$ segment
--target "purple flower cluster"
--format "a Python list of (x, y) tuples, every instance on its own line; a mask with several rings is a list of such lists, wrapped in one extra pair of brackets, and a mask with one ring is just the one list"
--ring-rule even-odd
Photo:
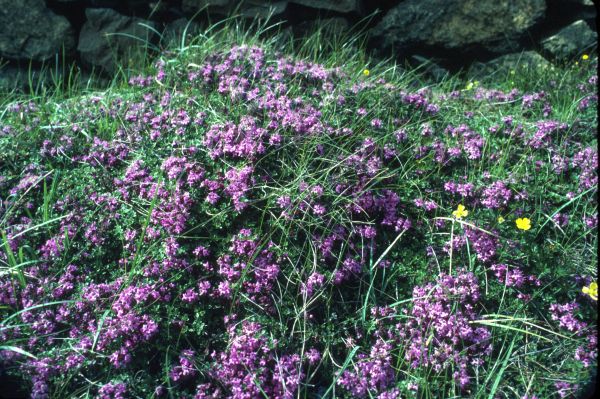
[(454, 149), (458, 150), (459, 155), (461, 151), (465, 153), (467, 159), (472, 160), (480, 159), (485, 142), (485, 139), (480, 135), (473, 131), (469, 126), (463, 124), (457, 127), (454, 127), (450, 125), (444, 130), (444, 134), (449, 135), (457, 140), (457, 143), (455, 147), (448, 149), (448, 154), (452, 157), (456, 156)]
[(385, 398), (397, 398), (400, 396), (392, 394), (394, 390), (384, 392), (395, 382), (395, 373), (393, 363), (392, 352), (394, 348), (394, 342), (387, 342), (381, 338), (374, 343), (368, 356), (365, 354), (359, 354), (353, 365), (352, 370), (346, 370), (340, 376), (337, 383), (350, 393), (354, 398), (368, 398), (372, 394), (385, 393)]
[(506, 207), (509, 203), (512, 197), (513, 197), (512, 192), (506, 185), (503, 181), (497, 181), (484, 188), (481, 195), (481, 204), (487, 208), (492, 209), (497, 209)]
[(569, 331), (580, 335), (584, 333), (588, 323), (579, 320), (575, 314), (575, 311), (579, 309), (580, 305), (575, 302), (570, 302), (564, 304), (554, 303), (556, 304), (551, 304), (549, 309), (552, 320), (557, 321), (560, 328), (564, 328)]
[(127, 387), (125, 383), (109, 383), (102, 386), (98, 391), (98, 399), (127, 399)]
[(572, 161), (572, 167), (580, 169), (579, 180), (580, 189), (583, 190), (589, 189), (598, 185), (598, 151), (590, 147), (588, 147), (574, 154)]
[[(508, 332), (484, 326), (484, 314), (496, 312), (498, 301), (491, 293), (503, 290), (502, 311), (546, 309), (553, 321), (570, 335), (574, 362), (562, 362), (556, 393), (566, 397), (576, 390), (565, 371), (574, 364), (591, 375), (597, 355), (596, 317), (590, 296), (548, 306), (549, 290), (536, 276), (551, 276), (552, 291), (573, 299), (572, 284), (563, 281), (573, 260), (546, 246), (576, 238), (573, 259), (583, 259), (595, 240), (598, 154), (591, 136), (597, 76), (582, 84), (577, 120), (566, 123), (548, 119), (553, 111), (550, 91), (528, 93), (482, 88), (440, 94), (430, 87), (408, 92), (409, 85), (288, 57), (256, 46), (241, 45), (178, 62), (158, 58), (153, 75), (131, 77), (127, 95), (107, 93), (65, 101), (60, 113), (50, 115), (33, 103), (13, 103), (0, 112), (0, 229), (7, 239), (0, 247), (0, 317), (1, 368), (29, 383), (30, 396), (43, 399), (69, 392), (88, 392), (102, 398), (162, 396), (228, 399), (319, 397), (327, 385), (346, 397), (392, 399), (420, 394), (424, 383), (434, 398), (449, 393), (471, 396), (488, 375), (493, 333), (500, 342)], [(449, 228), (452, 212), (459, 203), (469, 210), (459, 221), (453, 220), (453, 239), (433, 230)], [(454, 264), (470, 264), (471, 272), (453, 266), (454, 274), (436, 273), (444, 268), (451, 248)], [(516, 230), (515, 217), (531, 217), (536, 234)], [(544, 343), (531, 336), (532, 358), (545, 360)], [(337, 361), (358, 345), (369, 348), (356, 351), (343, 371)], [(499, 282), (486, 285), (485, 299), (478, 285), (483, 276)], [(542, 392), (541, 387), (517, 387), (513, 392)], [(551, 223), (539, 223), (543, 214), (553, 215)], [(501, 108), (494, 120), (488, 110)]]
[(203, 384), (197, 387), (196, 399), (216, 397), (238, 399), (251, 399), (265, 396), (276, 399), (293, 399), (304, 376), (299, 355), (278, 355), (273, 347), (278, 347), (276, 342), (271, 343), (265, 335), (261, 333), (262, 326), (254, 322), (243, 321), (238, 329), (234, 323), (228, 326), (230, 341), (227, 350), (219, 353), (213, 353), (212, 356), (216, 363), (209, 376), (215, 380), (216, 384)]
[(465, 227), (465, 236), (474, 250), (479, 260), (485, 263), (493, 260), (497, 253), (499, 245), (497, 237), (494, 236), (482, 230), (477, 228)]
[(520, 288), (527, 284), (531, 284), (535, 286), (540, 286), (541, 284), (540, 280), (536, 276), (530, 275), (526, 275), (520, 268), (516, 267), (509, 268), (507, 264), (493, 264), (490, 268), (494, 273), (497, 279), (508, 287), (513, 287)]
[(479, 318), (476, 308), (480, 295), (478, 282), (475, 276), (471, 273), (461, 271), (457, 276), (441, 275), (435, 284), (431, 283), (413, 288), (413, 306), (407, 321), (398, 325), (399, 335), (406, 346), (405, 358), (413, 368), (422, 367), (429, 367), (437, 373), (450, 368), (454, 369), (453, 377), (460, 388), (466, 389), (472, 381), (472, 376), (469, 371), (471, 367), (483, 364), (484, 358), (492, 352), (491, 333), (487, 328), (471, 323)]
[(536, 149), (539, 149), (543, 147), (548, 147), (551, 143), (552, 135), (557, 135), (563, 132), (568, 128), (566, 124), (551, 120), (548, 121), (541, 121), (536, 124), (536, 130), (533, 136), (527, 144), (531, 146)]
[(249, 116), (243, 116), (238, 125), (229, 122), (224, 125), (214, 125), (207, 131), (202, 143), (210, 150), (210, 156), (214, 159), (225, 156), (241, 158), (249, 160), (254, 160), (257, 155), (264, 154), (266, 150), (266, 146), (278, 144), (281, 140), (281, 136), (277, 135), (270, 135), (266, 129), (257, 126), (257, 120)]
[(180, 381), (192, 378), (197, 375), (197, 371), (194, 365), (194, 359), (195, 355), (194, 351), (190, 350), (184, 350), (179, 357), (179, 364), (173, 367), (169, 373), (170, 378), (175, 382), (179, 382)]
[(225, 177), (227, 179), (228, 183), (224, 190), (227, 195), (231, 197), (236, 211), (240, 211), (247, 207), (248, 203), (244, 200), (247, 193), (254, 184), (254, 180), (252, 176), (254, 169), (249, 165), (238, 170), (234, 168), (231, 169), (226, 172)]
[(470, 183), (457, 183), (453, 181), (448, 181), (444, 183), (444, 190), (449, 193), (453, 194), (458, 195), (463, 198), (472, 198), (474, 195), (475, 188), (474, 184)]
[(74, 160), (78, 160), (82, 162), (88, 163), (93, 166), (97, 166), (114, 167), (118, 163), (123, 161), (129, 156), (130, 148), (125, 143), (121, 143), (116, 141), (110, 142), (94, 137), (92, 146), (89, 153), (80, 157), (74, 157)]

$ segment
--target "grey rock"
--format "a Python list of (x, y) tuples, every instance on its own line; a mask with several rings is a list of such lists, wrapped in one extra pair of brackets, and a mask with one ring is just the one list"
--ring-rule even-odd
[(65, 52), (69, 53), (74, 49), (75, 41), (73, 29), (66, 18), (55, 14), (46, 8), (44, 0), (0, 0), (0, 56), (20, 60), (27, 60), (44, 61), (52, 58), (64, 48)]
[(285, 12), (288, 4), (288, 0), (280, 1), (248, 0), (242, 3), (235, 0), (183, 0), (182, 5), (182, 10), (188, 15), (193, 15), (199, 11), (207, 11), (219, 15), (229, 15), (234, 13), (238, 13), (247, 18), (266, 18), (279, 15)]
[(568, 3), (586, 6), (594, 6), (594, 4), (592, 0), (562, 0), (566, 3)]
[(468, 75), (473, 78), (484, 79), (498, 77), (505, 77), (512, 70), (516, 71), (523, 68), (532, 69), (536, 68), (543, 69), (551, 67), (551, 63), (535, 51), (527, 51), (520, 53), (512, 53), (501, 56), (486, 62), (476, 62), (469, 68)]
[(18, 68), (11, 66), (0, 66), (0, 93), (10, 92), (14, 90), (24, 90), (28, 83), (28, 77), (23, 71)]
[(225, 12), (228, 8), (230, 4), (230, 0), (182, 0), (182, 10), (187, 13), (192, 14), (202, 10), (217, 11), (221, 11)]
[(321, 20), (309, 21), (305, 21), (300, 23), (293, 27), (293, 32), (298, 36), (302, 36), (308, 34), (313, 31), (320, 28), (327, 34), (331, 34), (335, 36), (341, 35), (347, 32), (350, 28), (350, 24), (345, 18), (341, 17), (334, 17), (330, 18), (326, 18)]
[(592, 30), (585, 21), (580, 20), (575, 22), (568, 26), (562, 29), (557, 33), (543, 40), (541, 43), (544, 50), (553, 57), (560, 59), (565, 59), (572, 58), (585, 51), (597, 45), (597, 33)]
[(111, 9), (99, 8), (97, 9), (86, 9), (87, 20), (82, 27), (77, 48), (84, 63), (110, 73), (114, 73), (118, 62), (123, 60), (144, 48), (145, 44), (150, 42), (156, 33), (140, 24), (144, 24), (156, 29), (156, 24), (150, 21), (124, 16)]
[(284, 13), (287, 7), (288, 3), (287, 1), (280, 1), (268, 2), (260, 1), (252, 5), (252, 2), (248, 2), (248, 5), (241, 9), (241, 15), (246, 18), (259, 18), (266, 19), (271, 17), (280, 15)]
[(406, 0), (390, 10), (372, 31), (375, 46), (384, 50), (392, 49), (401, 54), (407, 50), (425, 46), (439, 47), (452, 50), (459, 50), (480, 46), (493, 52), (502, 53), (519, 50), (519, 41), (527, 31), (543, 18), (546, 8), (545, 0)]
[(359, 11), (359, 0), (290, 0), (291, 2), (309, 7), (320, 9), (330, 10), (339, 12), (344, 13), (355, 12)]
[(185, 18), (180, 18), (166, 25), (163, 35), (161, 39), (161, 44), (165, 45), (169, 43), (174, 43), (180, 45), (185, 32), (185, 43), (189, 43), (189, 40), (196, 36), (200, 31), (200, 25), (194, 21), (190, 21)]

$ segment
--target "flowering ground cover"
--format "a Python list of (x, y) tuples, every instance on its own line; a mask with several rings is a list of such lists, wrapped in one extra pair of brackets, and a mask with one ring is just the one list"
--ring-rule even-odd
[(426, 83), (417, 73), (367, 59), (358, 39), (326, 43), (318, 33), (300, 44), (278, 35), (266, 38), (227, 27), (161, 54), (151, 65), (101, 91), (55, 91), (26, 96), (3, 96), (0, 111), (0, 377), (12, 381), (14, 392), (35, 398), (514, 398), (583, 397), (597, 370), (597, 57), (547, 69), (519, 69), (480, 83), (452, 77), (439, 84)]

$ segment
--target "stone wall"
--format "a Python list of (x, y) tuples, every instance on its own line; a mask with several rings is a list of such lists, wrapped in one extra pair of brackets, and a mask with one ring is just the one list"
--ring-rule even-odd
[(357, 25), (368, 30), (370, 48), (374, 56), (394, 56), (401, 62), (433, 61), (440, 70), (466, 68), (473, 63), (477, 64), (524, 51), (533, 51), (551, 61), (569, 59), (594, 49), (597, 42), (596, 26), (597, 8), (592, 0), (244, 0), (0, 0), (0, 85), (17, 83), (26, 70), (39, 70), (41, 66), (75, 62), (84, 71), (96, 70), (108, 76), (115, 73), (116, 62), (130, 56), (133, 50), (146, 46), (159, 49), (167, 38), (174, 37), (187, 26), (189, 32), (201, 30), (203, 26), (232, 14), (238, 14), (245, 18), (271, 18), (272, 22), (282, 21), (284, 26), (296, 35), (300, 34), (316, 21), (325, 21), (327, 25), (343, 31)]

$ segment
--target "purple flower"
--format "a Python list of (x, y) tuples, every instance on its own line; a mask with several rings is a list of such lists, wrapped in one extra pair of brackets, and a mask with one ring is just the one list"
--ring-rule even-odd
[(472, 273), (460, 271), (457, 276), (441, 275), (435, 284), (415, 287), (413, 291), (413, 305), (411, 317), (397, 326), (401, 338), (406, 346), (405, 358), (413, 368), (422, 367), (431, 367), (434, 372), (441, 372), (452, 365), (455, 371), (453, 376), (461, 388), (465, 388), (470, 384), (469, 365), (481, 364), (484, 358), (490, 354), (492, 349), (490, 331), (484, 327), (480, 327), (470, 322), (479, 318), (475, 306), (479, 298), (479, 290), (478, 281)]
[(127, 387), (125, 383), (109, 383), (104, 385), (99, 389), (98, 394), (98, 399), (127, 399)]
[(552, 320), (557, 321), (560, 327), (565, 329), (578, 335), (583, 335), (588, 323), (578, 320), (574, 312), (579, 309), (579, 305), (575, 302), (562, 304), (556, 303), (550, 305), (550, 312)]
[(323, 285), (325, 280), (325, 276), (319, 273), (313, 272), (309, 277), (304, 285), (303, 284), (302, 290), (303, 294), (308, 298), (309, 298), (314, 294), (315, 290), (321, 288)]

